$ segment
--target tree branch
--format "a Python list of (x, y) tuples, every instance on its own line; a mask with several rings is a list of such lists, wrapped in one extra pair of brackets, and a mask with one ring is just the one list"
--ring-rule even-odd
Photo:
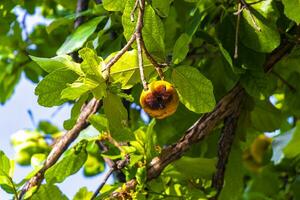
[(218, 197), (223, 187), (225, 171), (228, 160), (233, 142), (240, 112), (241, 105), (242, 101), (242, 98), (240, 98), (240, 101), (236, 108), (234, 112), (224, 119), (224, 125), (221, 134), (218, 146), (218, 162), (216, 167), (217, 169), (212, 181), (212, 186), (216, 189), (217, 193), (216, 194), (212, 199), (212, 200), (216, 200)]

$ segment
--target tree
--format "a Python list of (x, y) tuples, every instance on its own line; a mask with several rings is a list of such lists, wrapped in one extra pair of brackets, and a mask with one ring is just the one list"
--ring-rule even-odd
[[(209, 1), (185, 0), (98, 0), (94, 1), (84, 0), (71, 1), (51, 0), (38, 1), (2, 0), (0, 4), (0, 69), (0, 100), (3, 105), (13, 94), (14, 89), (22, 73), (37, 85), (35, 91), (40, 105), (49, 107), (72, 104), (71, 118), (63, 122), (65, 130), (61, 130), (47, 121), (41, 121), (35, 130), (26, 130), (19, 132), (12, 137), (12, 143), (16, 150), (16, 162), (22, 165), (32, 165), (33, 171), (20, 183), (15, 183), (12, 177), (13, 161), (0, 151), (0, 187), (15, 199), (68, 199), (56, 185), (83, 167), (86, 177), (102, 173), (106, 164), (110, 169), (99, 182), (98, 191), (91, 191), (83, 185), (73, 199), (276, 199), (300, 199), (299, 159), (300, 153), (299, 145), (300, 87), (299, 83), (300, 71), (299, 43), (300, 33), (300, 2), (289, 0), (276, 1), (214, 0)], [(53, 21), (48, 25), (35, 26), (32, 32), (25, 31), (26, 14), (34, 14), (39, 9), (43, 17)], [(94, 127), (100, 133), (95, 137), (79, 135), (87, 127)], [(24, 20), (17, 20), (16, 8), (25, 11)], [(114, 175), (115, 184), (106, 184), (108, 177)], [(143, 113), (140, 104), (149, 115)]]

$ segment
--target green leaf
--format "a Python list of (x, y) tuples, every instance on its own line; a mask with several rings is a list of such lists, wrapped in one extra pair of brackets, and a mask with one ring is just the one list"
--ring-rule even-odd
[(64, 99), (73, 100), (77, 99), (81, 96), (87, 92), (91, 89), (94, 89), (97, 85), (96, 86), (91, 88), (87, 85), (82, 82), (82, 78), (80, 78), (71, 84), (68, 84), (68, 87), (62, 90), (61, 94), (61, 98)]
[(179, 38), (177, 39), (173, 48), (173, 56), (172, 61), (174, 64), (178, 64), (179, 63), (185, 59), (190, 49), (190, 48), (189, 44), (191, 43), (193, 35), (194, 35), (198, 28), (200, 24), (202, 18), (200, 12), (199, 13), (198, 9), (194, 15), (193, 20), (190, 21), (192, 22), (189, 22), (186, 29), (186, 33), (181, 34)]
[(10, 173), (10, 161), (8, 157), (7, 157), (3, 151), (0, 151), (0, 176), (9, 175)]
[(109, 11), (123, 11), (124, 8), (126, 3), (126, 0), (103, 0), (103, 5), (104, 9), (108, 10)]
[(87, 177), (95, 176), (104, 171), (105, 167), (105, 162), (102, 157), (101, 158), (99, 152), (98, 155), (94, 156), (90, 154), (88, 154), (88, 156), (87, 160), (84, 165), (84, 175)]
[(275, 78), (260, 71), (252, 71), (248, 70), (246, 73), (241, 76), (240, 80), (247, 93), (254, 97), (258, 99), (262, 97), (266, 98), (272, 94), (276, 88), (276, 80)]
[(32, 56), (29, 57), (34, 61), (43, 69), (47, 72), (50, 73), (58, 69), (67, 69), (71, 70), (75, 72), (79, 75), (82, 75), (83, 73), (80, 68), (80, 65), (77, 63), (72, 61), (72, 60), (71, 56), (65, 55), (60, 55), (62, 56), (58, 56), (51, 58), (44, 58)]
[(300, 123), (297, 123), (296, 127), (292, 130), (292, 136), (288, 143), (283, 150), (283, 152), (286, 158), (293, 158), (300, 155), (299, 144), (300, 146)]
[(188, 34), (184, 33), (176, 40), (176, 42), (173, 49), (173, 55), (172, 62), (175, 64), (177, 64), (184, 60), (186, 56), (189, 51), (189, 43), (191, 42), (191, 38)]
[[(200, 117), (199, 114), (197, 114), (187, 109), (183, 104), (179, 104), (175, 114), (163, 120), (157, 120), (156, 123), (155, 127), (155, 131), (158, 137), (157, 138), (159, 145), (164, 146), (162, 145), (168, 144), (175, 143), (182, 134), (183, 133)], [(188, 118), (185, 116), (189, 116)]]
[[(76, 146), (71, 150), (71, 154), (66, 156), (60, 161), (48, 169), (45, 174), (45, 178), (48, 184), (59, 183), (63, 182), (67, 177), (75, 173), (82, 167), (85, 162), (87, 158), (87, 154), (84, 143), (87, 141), (83, 141)], [(77, 148), (78, 146), (79, 150), (75, 148)]]
[(94, 97), (99, 100), (106, 96), (107, 92), (107, 88), (106, 81), (102, 78), (97, 77), (88, 75), (84, 80), (84, 84), (90, 89), (93, 94)]
[(291, 186), (292, 191), (293, 193), (294, 199), (295, 199), (299, 200), (300, 198), (300, 190), (299, 192), (300, 184), (300, 176), (298, 175), (297, 175), (294, 181)]
[(12, 177), (11, 179), (13, 169), (11, 167), (11, 162), (7, 156), (5, 155), (3, 151), (0, 151), (0, 187), (6, 192), (12, 194), (14, 194), (16, 189), (15, 188), (14, 181), (13, 183)]
[(113, 138), (119, 141), (122, 140), (127, 140), (129, 136), (130, 133), (126, 129), (128, 125), (128, 116), (126, 108), (123, 105), (121, 100), (118, 96), (114, 94), (109, 92), (103, 101), (103, 105), (105, 114), (108, 120), (110, 132)]
[[(115, 82), (120, 82), (122, 85), (122, 89), (129, 89), (135, 85), (136, 84), (140, 82), (140, 75), (138, 63), (137, 51), (136, 50), (132, 50), (125, 53), (111, 68), (110, 74), (114, 81)], [(152, 76), (156, 76), (155, 69), (153, 65), (143, 56), (144, 58), (144, 63), (143, 67), (146, 80), (149, 80)], [(108, 62), (115, 54), (115, 53), (106, 58), (105, 62)]]
[[(68, 25), (72, 23), (77, 18), (90, 15), (92, 14), (96, 15), (103, 10), (102, 5), (96, 5), (96, 6), (90, 9), (77, 13), (77, 12), (66, 16), (62, 18), (58, 18), (53, 20), (46, 28), (47, 33), (49, 34), (54, 30), (61, 26)], [(61, 5), (65, 4), (66, 5), (74, 4), (73, 0), (55, 0)], [(76, 8), (76, 4), (75, 2), (75, 7), (69, 9), (73, 10)]]
[(83, 61), (81, 64), (81, 69), (84, 71), (85, 75), (84, 82), (83, 80), (84, 85), (80, 86), (84, 89), (82, 90), (87, 90), (87, 88), (93, 93), (94, 97), (98, 99), (102, 99), (106, 94), (106, 86), (107, 88), (106, 82), (101, 71), (102, 69), (105, 65), (102, 58), (98, 57), (95, 51), (91, 49), (87, 48), (84, 48), (79, 51), (80, 56), (82, 57)]
[[(164, 59), (165, 55), (165, 47), (164, 40), (165, 34), (163, 24), (161, 20), (158, 16), (156, 16), (155, 12), (151, 6), (147, 5), (145, 9), (144, 16), (144, 25), (142, 31), (143, 37), (145, 44), (146, 47), (149, 52), (160, 58)], [(135, 19), (132, 23), (130, 15), (135, 3), (134, 1), (127, 1), (123, 14), (122, 18), (122, 22), (124, 30), (124, 35), (127, 40), (129, 40), (134, 32), (136, 26), (138, 14), (136, 10), (134, 17), (135, 15)]]
[(72, 52), (80, 48), (94, 32), (96, 30), (97, 26), (101, 21), (105, 19), (104, 15), (100, 17), (97, 17), (85, 23), (80, 26), (69, 36), (68, 37), (62, 45), (57, 51), (57, 55), (67, 54)]
[(211, 178), (216, 169), (215, 167), (216, 165), (217, 159), (213, 158), (195, 158), (184, 156), (183, 157), (176, 161), (172, 164), (175, 168), (176, 170), (180, 172), (188, 179), (197, 177), (210, 178)]
[(93, 50), (89, 48), (84, 48), (79, 51), (79, 53), (80, 57), (84, 60), (83, 61), (81, 64), (81, 68), (87, 76), (88, 75), (94, 75), (98, 77), (103, 79), (101, 69), (102, 71), (102, 65), (103, 59), (97, 56), (96, 52)]
[(45, 77), (37, 86), (35, 90), (35, 94), (38, 95), (38, 103), (43, 106), (48, 107), (50, 107), (60, 105), (66, 101), (67, 100), (61, 99), (61, 92), (66, 88), (68, 83), (71, 83), (75, 81), (78, 77), (78, 75), (73, 72), (73, 71), (65, 69), (59, 69), (54, 71)]
[(93, 93), (94, 97), (97, 99), (102, 99), (105, 95), (106, 97), (106, 83), (104, 79), (103, 79), (99, 81), (99, 78), (95, 76), (88, 76), (85, 78), (81, 77), (71, 84), (68, 84), (68, 87), (64, 89), (61, 93), (61, 98), (64, 99), (73, 100), (77, 99), (89, 91)]
[[(244, 195), (247, 198), (242, 198), (245, 199), (253, 200), (260, 199), (278, 199), (276, 198), (281, 199), (278, 193), (280, 189), (281, 182), (278, 175), (275, 171), (275, 170), (270, 167), (266, 167), (258, 174), (252, 179), (245, 190)], [(252, 194), (256, 194), (256, 198), (249, 198), (248, 196), (254, 195)]]
[(215, 100), (213, 92), (213, 87), (211, 82), (205, 77), (195, 68), (188, 66), (181, 66), (174, 69), (172, 73), (172, 79), (178, 92), (180, 100), (188, 109), (194, 112), (199, 113), (203, 113), (211, 111), (215, 105)]
[(234, 71), (235, 71), (235, 67), (234, 69), (232, 59), (231, 57), (227, 50), (224, 48), (221, 42), (217, 42), (220, 50), (222, 54), (230, 66), (233, 70)]
[(284, 12), (287, 17), (294, 21), (298, 24), (300, 23), (300, 14), (299, 16), (300, 10), (300, 4), (299, 0), (283, 0), (282, 2), (284, 6)]
[(106, 94), (106, 82), (102, 75), (101, 68), (102, 70), (102, 65), (104, 65), (102, 58), (98, 57), (95, 51), (91, 49), (87, 48), (84, 48), (79, 51), (79, 54), (83, 60), (83, 61), (80, 66), (85, 75), (81, 77), (62, 91), (61, 96), (64, 99), (74, 100), (78, 98), (85, 93), (89, 91), (93, 93), (94, 97), (98, 99), (102, 99)]
[(220, 200), (229, 200), (227, 199), (235, 200), (239, 200), (243, 191), (243, 179), (245, 171), (243, 167), (242, 158), (241, 153), (242, 155), (242, 151), (238, 146), (234, 145), (233, 145), (226, 168), (224, 179), (225, 185), (224, 183), (224, 188), (222, 189), (219, 197)]
[[(299, 81), (300, 73), (298, 72), (293, 71), (287, 78), (288, 83), (292, 85), (295, 89), (295, 91), (288, 87), (285, 87), (285, 101), (283, 102), (284, 106), (284, 108), (288, 110), (292, 114), (296, 116), (300, 116), (300, 100), (299, 102), (300, 94), (300, 88)], [(299, 63), (299, 60), (298, 61)]]
[(251, 113), (251, 123), (256, 130), (263, 132), (271, 132), (277, 130), (283, 123), (285, 119), (285, 118), (281, 111), (275, 108), (270, 102), (266, 101), (256, 101), (256, 105), (254, 109)]
[(75, 195), (73, 199), (74, 200), (90, 200), (93, 195), (93, 192), (87, 191), (89, 190), (85, 187), (82, 187)]
[(67, 200), (68, 198), (61, 192), (57, 186), (49, 184), (42, 184), (39, 188), (39, 190), (35, 193), (33, 195), (30, 199), (33, 200), (50, 199), (48, 198), (51, 197), (51, 199), (60, 200)]
[(71, 110), (71, 118), (67, 120), (65, 120), (63, 125), (64, 127), (64, 129), (69, 130), (74, 126), (81, 111), (82, 106), (86, 101), (88, 97), (88, 95), (84, 95), (82, 96), (81, 96), (73, 106)]
[(90, 116), (88, 119), (88, 120), (92, 125), (95, 128), (100, 132), (107, 130), (108, 126), (108, 121), (106, 117), (105, 119), (105, 116), (99, 114), (97, 115), (93, 114), (95, 115)]
[(45, 154), (39, 153), (35, 153), (37, 154), (33, 154), (33, 157), (32, 155), (30, 165), (35, 169), (43, 167), (43, 164), (47, 157), (47, 155)]
[[(265, 0), (267, 1), (262, 1), (251, 6), (250, 12), (248, 9), (244, 9), (242, 13), (243, 17), (241, 18), (240, 29), (240, 38), (242, 43), (249, 48), (259, 52), (270, 52), (280, 45), (280, 35), (277, 30), (276, 23), (277, 17), (278, 15), (276, 11), (273, 7), (271, 0)], [(252, 20), (251, 13), (253, 17)]]
[(56, 126), (52, 124), (49, 121), (43, 120), (39, 122), (38, 127), (37, 129), (44, 132), (46, 134), (54, 134), (59, 132), (59, 130)]
[(145, 145), (146, 153), (146, 157), (148, 162), (155, 156), (156, 150), (155, 152), (156, 138), (156, 134), (154, 130), (154, 127), (156, 123), (156, 120), (154, 119), (152, 119), (147, 128), (146, 135)]
[(73, 22), (73, 19), (71, 18), (59, 18), (54, 20), (46, 27), (46, 29), (48, 34), (49, 34), (54, 30), (61, 26), (69, 24)]
[[(12, 74), (8, 73), (8, 74), (2, 71), (2, 74), (0, 71), (0, 103), (2, 104), (6, 102), (12, 95), (14, 91), (15, 86), (16, 86), (20, 79), (22, 70), (19, 68), (16, 72)], [(9, 67), (10, 66), (0, 66), (2, 68), (1, 70), (3, 70), (3, 68)], [(1, 61), (0, 64), (1, 65)]]
[(142, 185), (146, 182), (147, 178), (147, 173), (146, 168), (145, 166), (141, 166), (143, 167), (139, 167), (137, 170), (136, 177), (137, 183), (140, 185)]
[(171, 4), (172, 0), (152, 0), (152, 5), (153, 7), (158, 13), (161, 17), (168, 17), (170, 6), (170, 2)]

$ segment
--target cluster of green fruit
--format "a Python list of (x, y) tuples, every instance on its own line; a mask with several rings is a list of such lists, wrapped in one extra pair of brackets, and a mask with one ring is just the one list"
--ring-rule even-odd
[(20, 130), (12, 135), (11, 140), (11, 142), (14, 148), (16, 153), (15, 156), (15, 160), (18, 164), (23, 165), (29, 165), (31, 162), (31, 157), (35, 154), (48, 154), (51, 148), (47, 142), (44, 134), (38, 131), (22, 130)]
[(84, 165), (84, 175), (87, 176), (93, 176), (98, 174), (104, 171), (105, 167), (104, 161), (101, 155), (100, 150), (96, 142), (94, 140), (93, 142), (89, 142), (86, 149), (88, 154), (87, 159)]

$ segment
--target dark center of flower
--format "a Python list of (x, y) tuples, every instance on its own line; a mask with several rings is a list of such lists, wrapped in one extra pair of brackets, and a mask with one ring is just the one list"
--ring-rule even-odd
[(168, 103), (172, 101), (173, 96), (172, 92), (167, 92), (166, 90), (166, 86), (164, 85), (162, 85), (158, 87), (157, 86), (156, 90), (151, 93), (150, 93), (146, 96), (144, 100), (145, 104), (145, 105), (153, 110), (165, 109)]

